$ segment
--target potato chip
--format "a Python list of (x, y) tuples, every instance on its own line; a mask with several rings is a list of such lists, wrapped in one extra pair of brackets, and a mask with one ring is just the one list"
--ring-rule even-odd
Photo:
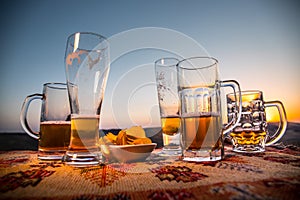
[(146, 136), (146, 134), (144, 130), (141, 126), (133, 126), (130, 128), (125, 130), (127, 135), (129, 135), (133, 136), (137, 138), (145, 138)]
[(138, 144), (151, 144), (152, 143), (151, 139), (147, 138), (139, 138), (135, 140), (134, 139), (133, 144), (137, 145)]
[(146, 134), (144, 130), (141, 126), (133, 126), (133, 127), (119, 131), (118, 135), (114, 135), (114, 134), (110, 132), (101, 138), (100, 139), (100, 144), (107, 144), (111, 143), (117, 145), (129, 145), (146, 144), (150, 144), (152, 143), (151, 139), (146, 137)]

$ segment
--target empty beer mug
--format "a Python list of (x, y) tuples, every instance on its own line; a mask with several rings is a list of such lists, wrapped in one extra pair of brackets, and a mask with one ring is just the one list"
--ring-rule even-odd
[(180, 108), (181, 122), (181, 132), (182, 140), (183, 160), (196, 162), (221, 160), (224, 154), (223, 135), (235, 126), (236, 121), (230, 122), (228, 126), (224, 127), (222, 123), (222, 114), (220, 92), (220, 87), (230, 87), (235, 91), (240, 92), (240, 88), (239, 83), (233, 80), (221, 81), (219, 78), (217, 60), (210, 57), (193, 57), (179, 62), (177, 66), (178, 68), (178, 86), (181, 104)]
[[(238, 122), (235, 128), (231, 131), (230, 136), (232, 140), (233, 146), (233, 151), (238, 152), (244, 152), (248, 153), (255, 152), (264, 152), (266, 147), (275, 143), (283, 136), (286, 129), (287, 125), (286, 113), (282, 102), (278, 101), (271, 101), (265, 102), (263, 99), (263, 92), (254, 90), (248, 91), (242, 91), (242, 110), (241, 117)], [(265, 109), (267, 107), (276, 107), (279, 113), (280, 119), (278, 128), (275, 133), (271, 134), (268, 128)], [(236, 98), (239, 94), (229, 93), (227, 96), (228, 120), (232, 120), (232, 119), (237, 117), (236, 115), (238, 107), (237, 103)]]
[[(43, 86), (43, 94), (35, 94), (27, 96), (23, 104), (20, 117), (21, 124), (26, 133), (30, 136), (34, 138), (39, 140), (38, 147), (38, 158), (44, 160), (60, 160), (66, 151), (69, 144), (71, 127), (70, 120), (70, 109), (66, 84), (62, 83), (45, 83)], [(30, 104), (35, 99), (42, 100), (41, 114), (40, 119), (40, 130), (41, 131), (37, 132), (31, 129), (27, 120), (27, 115)]]

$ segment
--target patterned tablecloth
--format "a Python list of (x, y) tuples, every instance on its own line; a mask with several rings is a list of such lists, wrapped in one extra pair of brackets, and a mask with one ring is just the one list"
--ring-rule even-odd
[(265, 153), (243, 155), (234, 153), (227, 147), (224, 161), (209, 163), (191, 163), (183, 162), (177, 158), (158, 157), (156, 149), (145, 162), (131, 163), (124, 164), (120, 163), (112, 163), (101, 166), (86, 168), (75, 168), (65, 165), (60, 162), (43, 162), (38, 160), (36, 151), (8, 151), (0, 153), (0, 199), (61, 199), (65, 200), (70, 199), (79, 200), (84, 199), (88, 200), (109, 199), (300, 199), (300, 148), (293, 146), (283, 147), (279, 145), (275, 147), (268, 147)]

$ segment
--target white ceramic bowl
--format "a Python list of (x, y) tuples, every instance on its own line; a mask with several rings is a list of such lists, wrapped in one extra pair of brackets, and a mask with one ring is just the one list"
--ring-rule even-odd
[(121, 162), (131, 162), (144, 161), (151, 153), (155, 148), (157, 144), (156, 143), (152, 143), (150, 144), (128, 145), (109, 145), (109, 149), (110, 155), (118, 161)]

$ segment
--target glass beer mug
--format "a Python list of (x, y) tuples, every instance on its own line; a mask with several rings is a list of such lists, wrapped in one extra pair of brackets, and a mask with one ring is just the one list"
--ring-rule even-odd
[[(60, 160), (63, 156), (66, 151), (69, 144), (71, 127), (70, 120), (70, 109), (66, 84), (62, 83), (45, 83), (43, 86), (43, 94), (35, 94), (27, 96), (23, 104), (20, 117), (20, 120), (22, 127), (28, 135), (34, 138), (39, 140), (38, 147), (38, 158), (44, 160)], [(34, 99), (38, 99), (42, 101), (41, 113), (40, 118), (40, 130), (41, 131), (37, 132), (31, 129), (27, 120), (27, 115), (30, 104)]]
[[(233, 151), (242, 153), (244, 152), (248, 153), (263, 152), (265, 151), (265, 146), (271, 145), (275, 143), (283, 136), (287, 126), (287, 122), (285, 110), (283, 104), (279, 101), (273, 101), (265, 102), (263, 99), (263, 92), (254, 90), (250, 91), (241, 91), (242, 99), (242, 110), (241, 117), (238, 121), (237, 126), (230, 132), (230, 136), (233, 144)], [(268, 131), (265, 108), (267, 107), (276, 107), (280, 116), (280, 120), (278, 128), (274, 134), (270, 134), (270, 131)], [(229, 93), (231, 94), (227, 94), (227, 98), (228, 120), (231, 120), (236, 117), (236, 112), (238, 108), (236, 98), (237, 94)]]
[[(232, 129), (235, 125), (236, 121), (235, 119), (225, 127), (222, 125), (222, 114), (220, 92), (220, 87), (231, 87), (235, 91), (240, 92), (240, 87), (237, 81), (232, 80), (220, 81), (219, 76), (218, 67), (216, 59), (209, 57), (194, 57), (180, 61), (177, 66), (178, 76), (178, 86), (181, 104), (180, 108), (181, 120), (181, 139), (183, 154), (183, 160), (196, 162), (221, 160), (224, 154), (223, 135)], [(239, 110), (236, 114), (240, 115)]]

